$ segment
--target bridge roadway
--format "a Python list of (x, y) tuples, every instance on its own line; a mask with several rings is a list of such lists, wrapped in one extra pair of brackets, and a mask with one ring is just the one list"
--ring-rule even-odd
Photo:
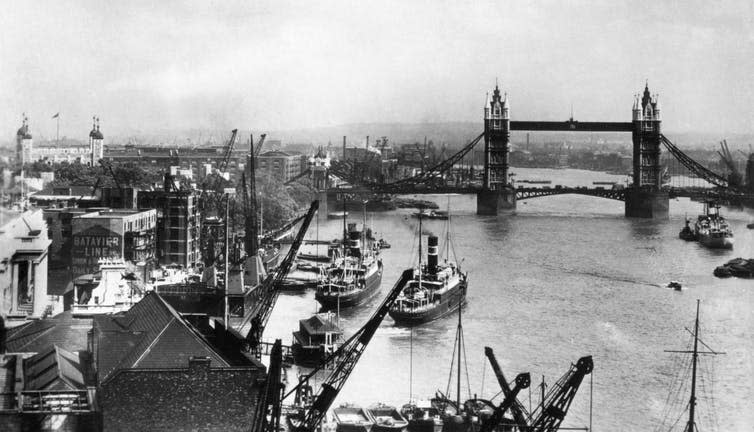
[[(368, 187), (363, 186), (352, 188), (332, 188), (327, 191), (328, 195), (345, 193), (351, 195), (386, 194), (405, 195), (428, 194), (476, 194), (481, 191), (481, 187), (475, 186), (453, 186), (404, 184), (406, 185), (392, 185)], [(598, 187), (593, 188), (583, 187), (564, 187), (559, 185), (552, 187), (516, 187), (516, 200), (523, 200), (541, 197), (557, 195), (574, 194), (599, 197), (621, 201), (625, 201), (625, 194), (627, 189), (617, 189)], [(739, 203), (746, 201), (754, 202), (754, 195), (749, 195), (718, 188), (695, 188), (666, 188), (669, 198), (686, 197), (697, 200), (712, 199), (722, 202)]]
[[(480, 187), (462, 186), (435, 186), (407, 184), (405, 185), (393, 185), (383, 188), (377, 187), (333, 188), (328, 190), (328, 194), (342, 194), (361, 195), (378, 193), (404, 195), (427, 194), (476, 194), (482, 190)], [(625, 191), (608, 188), (566, 187), (556, 186), (554, 187), (519, 187), (515, 189), (517, 200), (522, 200), (553, 195), (576, 194), (600, 197), (617, 200), (625, 201)]]

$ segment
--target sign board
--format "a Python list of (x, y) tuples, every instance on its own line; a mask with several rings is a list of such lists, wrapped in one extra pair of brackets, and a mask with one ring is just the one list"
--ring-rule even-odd
[(123, 239), (121, 235), (98, 225), (95, 225), (74, 235), (71, 251), (71, 255), (72, 273), (76, 276), (97, 272), (99, 268), (98, 261), (103, 258), (121, 258), (123, 253)]

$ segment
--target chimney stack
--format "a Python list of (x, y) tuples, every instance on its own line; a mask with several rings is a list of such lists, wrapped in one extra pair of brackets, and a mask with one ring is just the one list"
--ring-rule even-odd
[(343, 161), (347, 160), (346, 159), (346, 136), (343, 136), (343, 145), (342, 143), (343, 151)]

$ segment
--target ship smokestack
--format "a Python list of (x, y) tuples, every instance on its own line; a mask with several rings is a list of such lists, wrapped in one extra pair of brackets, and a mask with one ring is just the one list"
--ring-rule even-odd
[(361, 257), (361, 233), (356, 227), (356, 223), (348, 223), (348, 242), (347, 246), (350, 252), (350, 255), (358, 258)]
[(433, 275), (437, 273), (438, 261), (438, 237), (433, 235), (428, 237), (428, 250), (427, 254), (428, 272)]

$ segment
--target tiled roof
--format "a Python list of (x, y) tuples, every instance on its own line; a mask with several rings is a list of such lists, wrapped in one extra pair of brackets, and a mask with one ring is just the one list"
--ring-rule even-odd
[(237, 358), (232, 359), (224, 355), (184, 319), (157, 293), (151, 292), (124, 314), (99, 316), (94, 318), (95, 334), (97, 338), (97, 363), (98, 377), (101, 383), (117, 369), (187, 368), (189, 358), (193, 356), (204, 356), (210, 358), (212, 366), (217, 367), (241, 366), (253, 365), (253, 362)]

